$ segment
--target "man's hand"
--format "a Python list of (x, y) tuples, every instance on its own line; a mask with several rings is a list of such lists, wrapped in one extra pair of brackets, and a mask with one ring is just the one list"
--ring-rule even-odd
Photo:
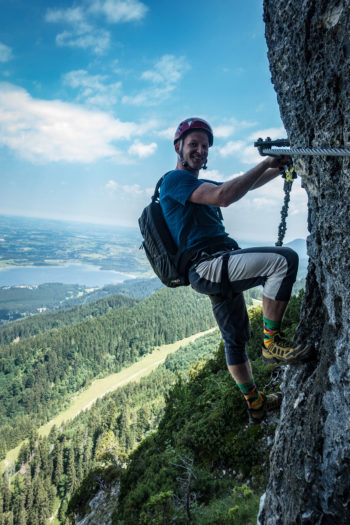
[(273, 156), (268, 156), (267, 159), (269, 159), (270, 163), (270, 168), (282, 168), (292, 163), (292, 161), (291, 157), (284, 155), (283, 156), (279, 156), (277, 157)]

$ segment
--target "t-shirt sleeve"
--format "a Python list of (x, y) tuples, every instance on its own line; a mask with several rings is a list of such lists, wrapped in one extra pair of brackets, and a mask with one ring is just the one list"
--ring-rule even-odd
[(166, 198), (168, 196), (172, 198), (184, 206), (195, 189), (199, 187), (203, 182), (203, 180), (200, 180), (189, 172), (180, 170), (176, 170), (166, 176), (162, 185), (161, 190), (162, 198)]

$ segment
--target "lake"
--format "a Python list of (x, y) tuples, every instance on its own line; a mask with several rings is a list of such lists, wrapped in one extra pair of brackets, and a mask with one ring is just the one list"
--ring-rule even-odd
[(94, 287), (101, 287), (110, 284), (115, 284), (134, 277), (135, 276), (111, 270), (103, 270), (96, 266), (87, 264), (68, 264), (63, 266), (18, 267), (12, 267), (0, 269), (0, 286), (10, 286), (37, 285), (49, 283), (77, 284)]

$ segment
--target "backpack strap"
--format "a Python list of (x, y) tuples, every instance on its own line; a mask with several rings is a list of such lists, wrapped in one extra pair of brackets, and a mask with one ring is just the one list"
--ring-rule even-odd
[(163, 181), (166, 176), (167, 175), (171, 172), (169, 171), (170, 172), (166, 172), (159, 180), (156, 185), (154, 193), (152, 197), (152, 201), (155, 202), (155, 201), (159, 201), (160, 188)]
[[(193, 207), (190, 207), (188, 216), (183, 229), (180, 235), (180, 243), (177, 250), (175, 258), (175, 264), (178, 269), (180, 266), (180, 260), (182, 255), (182, 251), (191, 228), (192, 220), (194, 213)], [(171, 171), (164, 174), (159, 180), (156, 185), (153, 197), (152, 198), (152, 202), (159, 202), (160, 188), (162, 183), (164, 179)]]

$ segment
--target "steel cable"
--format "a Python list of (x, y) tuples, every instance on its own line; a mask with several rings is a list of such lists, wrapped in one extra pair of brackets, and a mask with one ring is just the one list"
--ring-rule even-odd
[(267, 148), (262, 150), (263, 154), (272, 156), (277, 155), (291, 155), (314, 156), (350, 156), (350, 149), (332, 148)]

